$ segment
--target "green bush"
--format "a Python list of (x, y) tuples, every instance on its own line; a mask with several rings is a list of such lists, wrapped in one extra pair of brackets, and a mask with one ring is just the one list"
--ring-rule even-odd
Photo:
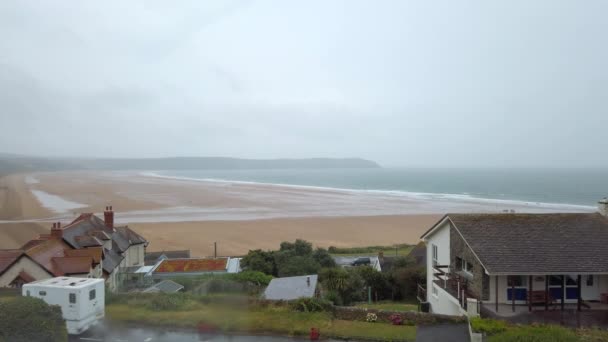
[(12, 300), (4, 302), (0, 302), (0, 341), (13, 341), (17, 342), (26, 341), (47, 341), (51, 342), (60, 341), (67, 341), (67, 331), (65, 322), (62, 317), (61, 308), (55, 305), (49, 305), (40, 299), (31, 297), (17, 297)]
[(535, 325), (523, 326), (515, 326), (507, 328), (504, 332), (488, 337), (488, 342), (571, 342), (580, 341), (574, 330), (555, 325)]
[(300, 298), (290, 303), (290, 308), (292, 311), (303, 312), (322, 312), (327, 311), (331, 309), (331, 303), (325, 300), (314, 298)]
[(246, 271), (234, 274), (231, 274), (231, 278), (237, 282), (246, 283), (251, 283), (260, 286), (267, 286), (273, 278), (273, 277), (262, 272), (256, 271)]
[(474, 332), (483, 333), (487, 335), (494, 335), (506, 331), (508, 327), (507, 322), (503, 321), (491, 319), (484, 319), (479, 317), (475, 317), (470, 319), (471, 326)]

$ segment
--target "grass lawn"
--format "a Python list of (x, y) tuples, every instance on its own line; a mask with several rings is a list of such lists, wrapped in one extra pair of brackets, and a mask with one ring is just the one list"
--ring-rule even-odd
[(418, 311), (418, 304), (400, 302), (388, 301), (381, 301), (379, 302), (375, 302), (370, 304), (366, 303), (357, 304), (356, 306), (362, 308), (382, 310), (391, 311)]
[(591, 342), (608, 341), (608, 331), (594, 328), (576, 329), (572, 329), (556, 325), (516, 325), (510, 324), (504, 321), (489, 319), (475, 318), (471, 320), (471, 324), (474, 331), (486, 333), (486, 341), (493, 342), (523, 341), (546, 342), (566, 342), (587, 341)]
[(387, 246), (375, 246), (363, 247), (341, 248), (334, 248), (330, 249), (330, 254), (337, 256), (373, 256), (378, 255), (379, 252), (383, 252), (385, 256), (407, 256), (414, 247), (414, 246), (406, 244), (397, 244), (399, 245)]
[(416, 328), (412, 326), (395, 326), (383, 323), (372, 323), (353, 321), (334, 320), (328, 313), (320, 312), (310, 313), (290, 311), (287, 307), (274, 306), (250, 308), (245, 306), (239, 307), (232, 307), (221, 304), (206, 304), (196, 303), (183, 310), (175, 311), (154, 311), (140, 306), (121, 303), (106, 305), (106, 318), (113, 321), (127, 323), (135, 323), (158, 326), (166, 326), (188, 328), (195, 328), (202, 322), (215, 326), (222, 331), (231, 332), (256, 333), (269, 333), (293, 336), (307, 336), (311, 327), (319, 328), (323, 337), (358, 338), (385, 341), (415, 341)]

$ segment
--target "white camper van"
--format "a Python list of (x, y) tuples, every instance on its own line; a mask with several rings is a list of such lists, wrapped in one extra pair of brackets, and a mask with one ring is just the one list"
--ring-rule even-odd
[(22, 290), (22, 295), (40, 298), (50, 305), (60, 305), (63, 316), (67, 324), (67, 330), (69, 334), (79, 334), (87, 330), (90, 326), (95, 324), (105, 316), (105, 292), (104, 279), (63, 277), (54, 278), (37, 281), (23, 285)]

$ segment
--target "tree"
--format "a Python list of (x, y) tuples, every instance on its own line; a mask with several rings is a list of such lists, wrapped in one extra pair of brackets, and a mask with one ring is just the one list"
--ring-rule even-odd
[(56, 305), (49, 305), (40, 299), (32, 297), (18, 297), (4, 302), (0, 302), (0, 341), (13, 341), (17, 342), (34, 341), (47, 341), (51, 342), (60, 341), (67, 341), (67, 333), (66, 324), (62, 316), (61, 307)]
[(311, 243), (301, 239), (297, 239), (294, 243), (286, 242), (282, 242), (280, 246), (280, 252), (292, 252), (298, 256), (308, 256), (312, 255), (313, 249)]
[(257, 271), (262, 272), (266, 274), (277, 276), (277, 268), (276, 266), (274, 252), (270, 251), (263, 251), (258, 249), (256, 250), (250, 250), (248, 253), (241, 261), (243, 268), (252, 271)]
[(332, 267), (336, 267), (336, 262), (326, 249), (321, 248), (317, 248), (312, 255), (312, 256), (320, 265), (320, 266), (325, 268)]
[(321, 283), (333, 296), (337, 296), (338, 298), (328, 298), (326, 299), (331, 300), (336, 304), (348, 305), (355, 301), (363, 300), (364, 296), (365, 285), (362, 278), (355, 269), (351, 269), (347, 270), (342, 268), (335, 267), (322, 269), (319, 274)]
[[(277, 268), (277, 272), (279, 277), (297, 276), (305, 275), (316, 274), (321, 267), (311, 256), (290, 256), (276, 260)], [(280, 252), (277, 256), (281, 256)]]

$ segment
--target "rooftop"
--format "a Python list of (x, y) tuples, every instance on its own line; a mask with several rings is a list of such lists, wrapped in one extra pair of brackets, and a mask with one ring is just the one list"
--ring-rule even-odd
[(100, 278), (86, 278), (64, 277), (57, 277), (53, 278), (47, 279), (37, 281), (24, 285), (24, 287), (32, 285), (37, 286), (51, 287), (60, 288), (67, 288), (65, 287), (74, 288), (79, 288), (87, 286), (95, 283), (104, 282), (104, 280)]
[(489, 274), (550, 274), (579, 273), (608, 273), (608, 249), (605, 244), (608, 239), (608, 218), (596, 213), (540, 214), (450, 214), (446, 215), (454, 226), (477, 256)]
[(24, 253), (22, 250), (18, 249), (13, 249), (11, 250), (0, 250), (0, 274), (1, 274), (7, 269), (23, 255)]
[(229, 258), (192, 258), (188, 259), (165, 259), (158, 265), (154, 271), (154, 273), (165, 273), (182, 272), (186, 273), (191, 272), (211, 272), (226, 271)]
[(264, 298), (270, 300), (292, 300), (304, 297), (307, 298), (312, 298), (315, 294), (318, 279), (318, 275), (308, 275), (304, 276), (277, 278), (272, 279), (264, 293)]

